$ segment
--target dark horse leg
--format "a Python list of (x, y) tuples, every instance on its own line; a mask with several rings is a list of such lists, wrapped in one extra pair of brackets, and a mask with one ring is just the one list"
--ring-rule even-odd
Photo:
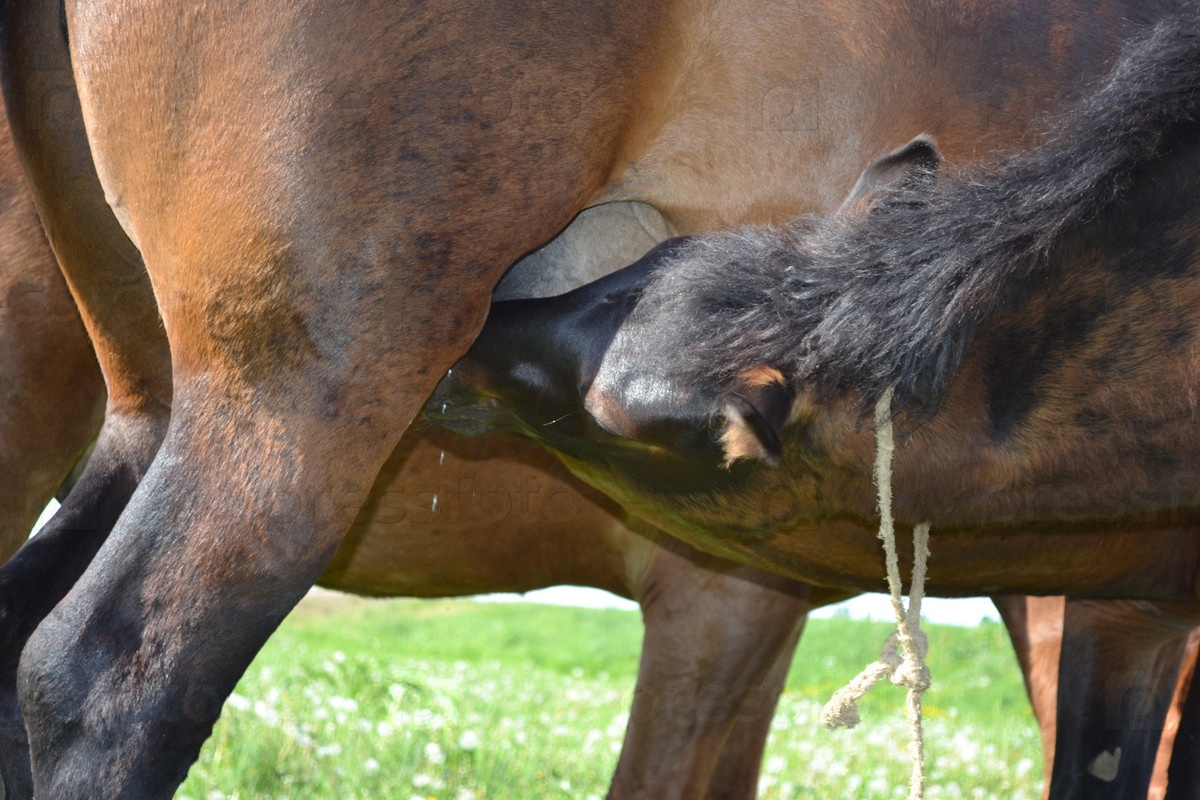
[(1095, 800), (1145, 797), (1150, 785), (1166, 716), (1171, 705), (1189, 630), (1195, 623), (1195, 608), (1147, 602), (1066, 599), (1057, 709), (1057, 744), (1049, 797)]
[(1179, 670), (1189, 628), (1195, 622), (1194, 606), (1111, 600), (1082, 600), (1070, 598), (1008, 596), (993, 598), (1009, 630), (1043, 736), (1047, 779), (1046, 797), (1052, 800), (1075, 798), (1145, 798), (1152, 783), (1166, 716), (1176, 691), (1175, 675)]
[[(139, 256), (108, 209), (88, 152), (56, 3), (14, 3), (3, 6), (4, 89), (14, 138), (34, 185), (34, 196), (71, 287), (83, 306), (84, 321), (95, 342), (109, 388), (107, 413), (93, 459), (53, 520), (0, 570), (0, 770), (8, 800), (24, 800), (32, 795), (26, 730), (17, 705), (16, 678), (19, 657), (30, 634), (73, 585), (109, 533), (155, 453), (165, 431), (170, 395), (168, 352)], [(102, 298), (116, 298), (116, 304), (100, 302)]]

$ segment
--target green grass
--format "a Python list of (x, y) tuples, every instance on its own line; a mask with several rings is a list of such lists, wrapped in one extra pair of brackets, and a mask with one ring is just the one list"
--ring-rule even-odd
[[(623, 734), (640, 650), (641, 624), (636, 612), (448, 601), (365, 601), (326, 598), (304, 604), (284, 624), (244, 677), (178, 796), (198, 800), (287, 798), (489, 800), (604, 797)], [(760, 789), (762, 798), (890, 798), (907, 796), (903, 691), (882, 685), (860, 705), (864, 722), (854, 731), (828, 732), (817, 723), (817, 713), (830, 694), (876, 657), (889, 625), (834, 619), (809, 623), (776, 716)], [(1003, 626), (987, 624), (975, 629), (928, 627), (933, 685), (925, 700), (930, 798), (1037, 798), (1040, 791), (1040, 745)]]

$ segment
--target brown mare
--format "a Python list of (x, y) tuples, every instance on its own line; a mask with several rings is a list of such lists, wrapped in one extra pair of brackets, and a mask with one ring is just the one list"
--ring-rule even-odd
[[(893, 461), (895, 513), (902, 526), (932, 519), (935, 533), (928, 591), (953, 595), (982, 587), (1135, 599), (1119, 604), (1068, 604), (1064, 614), (1098, 613), (1129, 634), (1123, 656), (1096, 642), (1065, 645), (1062, 660), (1082, 674), (1060, 674), (1060, 681), (1093, 683), (1090, 747), (1058, 754), (1054, 778), (1076, 783), (1085, 796), (1133, 796), (1113, 787), (1150, 764), (1149, 753), (1114, 748), (1104, 719), (1163, 702), (1095, 680), (1094, 665), (1128, 657), (1160, 692), (1174, 677), (1190, 630), (1200, 619), (1199, 473), (1190, 465), (1197, 442), (1195, 383), (1200, 315), (1199, 206), (1200, 11), (1192, 6), (1137, 41), (1094, 94), (1053, 121), (1054, 138), (964, 180), (936, 178), (937, 148), (925, 137), (869, 165), (839, 213), (774, 229), (751, 228), (672, 242), (626, 270), (556, 299), (497, 303), (482, 335), (432, 400), (474, 427), (507, 427), (561, 451), (576, 472), (695, 545), (820, 584), (879, 586), (872, 433), (859, 424), (863, 398), (895, 386), (901, 406), (919, 411)], [(1193, 796), (1196, 784), (1196, 691), (1192, 691), (1180, 725), (1167, 796)], [(550, 427), (543, 422), (582, 405), (589, 412)]]
[[(707, 797), (753, 797), (770, 715), (808, 602), (801, 584), (783, 593), (772, 578), (741, 580), (753, 571), (727, 566), (654, 532), (569, 476), (555, 459), (519, 440), (461, 438), (436, 429), (407, 435), (385, 464), (368, 501), (318, 583), (333, 589), (383, 596), (442, 596), (498, 591), (523, 591), (563, 581), (596, 586), (639, 600), (647, 627), (643, 667), (625, 747), (613, 783), (612, 796), (695, 796), (707, 785)], [(7, 135), (0, 135), (0, 184), (11, 192), (0, 220), (6, 250), (0, 257), (0, 294), (26, 301), (3, 318), (0, 375), (5, 376), (10, 406), (0, 459), (6, 475), (0, 518), (11, 522), (0, 539), (0, 560), (5, 560), (23, 541), (37, 511), (96, 432), (103, 406), (103, 385), (87, 338), (43, 235)], [(1046, 608), (1029, 623), (1006, 612), (1045, 733), (1047, 760), (1052, 758), (1061, 609)], [(750, 701), (734, 708), (703, 704), (717, 719), (693, 721), (689, 700), (707, 689), (712, 696)], [(997, 599), (999, 607), (1024, 610), (1024, 599)], [(440, 513), (428, 509), (438, 491), (443, 499)], [(670, 702), (671, 714), (655, 713)]]
[[(446, 596), (498, 591), (525, 591), (568, 581), (603, 588), (640, 601), (647, 629), (643, 662), (625, 747), (613, 781), (612, 796), (753, 798), (770, 719), (810, 602), (808, 587), (706, 556), (621, 513), (615, 505), (573, 479), (553, 457), (526, 443), (501, 437), (473, 441), (437, 430), (407, 435), (386, 462), (369, 499), (319, 583), (355, 593), (389, 596)], [(91, 346), (45, 239), (6, 130), (0, 133), (0, 184), (7, 198), (0, 215), (0, 289), (7, 311), (0, 319), (0, 370), (6, 390), (0, 442), (0, 466), (6, 479), (0, 487), (0, 563), (24, 542), (35, 518), (101, 425), (105, 390)], [(27, 745), (7, 727), (0, 739), (6, 766)], [(430, 512), (427, 491), (442, 493), (441, 512)], [(511, 515), (496, 516), (495, 503), (503, 497), (512, 501)], [(18, 782), (9, 779), (8, 798), (23, 796)], [(5, 714), (18, 720), (9, 690)], [(723, 702), (693, 703), (702, 692)]]
[[(641, 602), (647, 628), (643, 664), (625, 747), (613, 783), (611, 796), (753, 797), (773, 701), (780, 688), (810, 599), (804, 586), (770, 577), (718, 561), (661, 536), (570, 476), (557, 460), (519, 440), (463, 438), (435, 429), (406, 435), (385, 464), (367, 502), (318, 583), (345, 591), (382, 596), (446, 596), (498, 591), (523, 591), (563, 582), (601, 587)], [(5, 476), (0, 516), (8, 524), (0, 538), (0, 562), (24, 542), (37, 512), (98, 428), (104, 400), (102, 380), (83, 327), (43, 234), (5, 129), (0, 132), (0, 185), (10, 193), (0, 219), (5, 234), (0, 261), (0, 296), (12, 299), (1, 331), (0, 371), (9, 392), (0, 460)], [(996, 599), (1014, 636), (1044, 733), (1047, 761), (1052, 760), (1061, 608), (1032, 609), (1027, 623), (1023, 598)], [(575, 276), (629, 255), (620, 252), (586, 253), (571, 241), (598, 223), (588, 214), (551, 245), (553, 253), (569, 247)], [(505, 279), (509, 291), (543, 292), (560, 287), (533, 280), (527, 265)], [(712, 718), (694, 718), (690, 700), (704, 692), (740, 705), (701, 704)], [(609, 222), (624, 210), (616, 206), (598, 217)], [(541, 250), (524, 263), (534, 265), (550, 257)], [(645, 246), (632, 231), (625, 245)], [(441, 511), (428, 508), (441, 493)], [(5, 740), (6, 750), (24, 746)]]
[(972, 3), (893, 2), (852, 13), (833, 1), (750, 7), (740, 2), (671, 2), (467, 7), (442, 1), (405, 9), (373, 0), (332, 7), (279, 2), (188, 7), (166, 2), (20, 0), (3, 7), (3, 72), (10, 119), (44, 221), (97, 350), (110, 394), (94, 457), (36, 549), (26, 547), (6, 577), (10, 596), (45, 568), (37, 603), (25, 603), (5, 651), (14, 653), (36, 624), (20, 659), (19, 689), (30, 735), (36, 792), (45, 797), (166, 797), (177, 786), (245, 665), (334, 554), (385, 461), (443, 371), (466, 349), (482, 323), (490, 291), (506, 267), (563, 228), (583, 207), (634, 199), (658, 209), (672, 233), (694, 233), (737, 222), (780, 220), (835, 205), (865, 160), (928, 130), (951, 160), (966, 161), (1031, 137), (1028, 119), (1101, 70), (1130, 26), (1159, 14), (1172, 3), (1027, 4), (1001, 9)]
[[(532, 589), (563, 582), (600, 587), (641, 602), (646, 628), (643, 663), (629, 729), (609, 796), (753, 798), (771, 713), (808, 605), (822, 603), (828, 592), (811, 599), (804, 586), (713, 559), (659, 534), (578, 481), (542, 450), (511, 437), (463, 438), (438, 429), (408, 433), (386, 463), (361, 512), (318, 583), (342, 591), (379, 596), (445, 596)], [(103, 408), (103, 385), (86, 336), (44, 237), (7, 136), (0, 136), (0, 174), (12, 193), (0, 220), (7, 252), (0, 256), (0, 293), (7, 297), (39, 298), (3, 320), (20, 324), (0, 331), (5, 361), (0, 365), (13, 407), (0, 461), (9, 480), (0, 519), (15, 521), (0, 540), (0, 561), (22, 544), (39, 502), (43, 502), (94, 434)], [(1032, 599), (996, 598), (1014, 640), (1044, 734), (1047, 769), (1053, 758), (1059, 652), (1062, 640), (1062, 598)], [(505, 286), (542, 291), (521, 270), (510, 273)], [(733, 705), (694, 704), (698, 696), (725, 698)], [(552, 247), (570, 246), (570, 238), (559, 237)], [(541, 252), (525, 263), (545, 260)]]

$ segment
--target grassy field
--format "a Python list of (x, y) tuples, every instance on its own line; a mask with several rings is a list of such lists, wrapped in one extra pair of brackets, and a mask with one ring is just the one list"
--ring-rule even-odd
[[(226, 706), (214, 734), (178, 796), (197, 800), (310, 798), (392, 800), (603, 798), (622, 738), (637, 665), (642, 625), (636, 612), (450, 601), (366, 601), (324, 596), (301, 605), (261, 653)], [(853, 731), (828, 732), (817, 723), (818, 710), (831, 693), (877, 656), (888, 625), (835, 619), (809, 623), (776, 716), (760, 788), (761, 798), (863, 799), (906, 797), (907, 770), (902, 690), (882, 685), (862, 704), (863, 724)], [(1040, 791), (1040, 745), (1005, 631), (995, 622), (973, 629), (930, 627), (932, 687), (925, 700), (930, 798), (1036, 799)]]

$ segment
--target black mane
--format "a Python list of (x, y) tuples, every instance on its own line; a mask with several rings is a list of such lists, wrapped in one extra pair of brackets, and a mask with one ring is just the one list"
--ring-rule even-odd
[(1139, 169), (1164, 154), (1178, 125), (1195, 120), (1200, 96), (1200, 6), (1192, 4), (1130, 43), (1104, 83), (1084, 102), (1051, 121), (1051, 132), (1043, 145), (1011, 156), (994, 169), (937, 184), (899, 189), (887, 194), (868, 215), (854, 218), (801, 218), (785, 228), (747, 228), (693, 240), (648, 288), (636, 312), (643, 320), (672, 325), (684, 351), (675, 367), (686, 377), (724, 382), (745, 369), (768, 363), (827, 395), (853, 393), (872, 400), (893, 386), (899, 407), (932, 410), (955, 375), (965, 349), (982, 321), (1044, 263), (1049, 249), (1065, 231), (1084, 223), (1120, 197)]

